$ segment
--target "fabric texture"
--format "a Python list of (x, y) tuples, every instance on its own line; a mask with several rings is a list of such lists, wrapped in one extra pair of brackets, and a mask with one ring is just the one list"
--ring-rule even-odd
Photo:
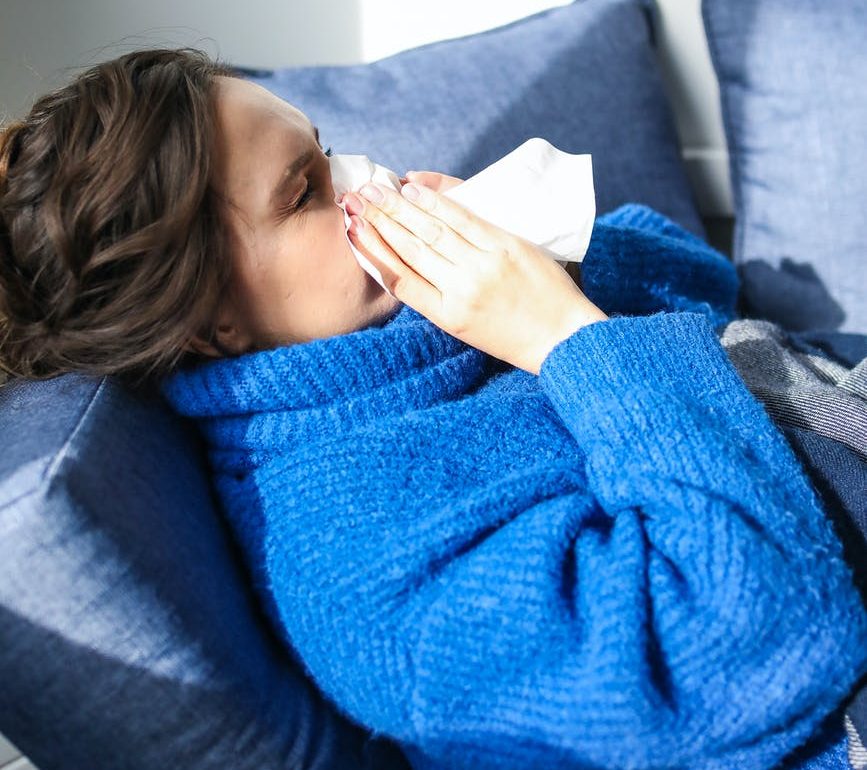
[(848, 748), (847, 737), (843, 727), (844, 720), (840, 711), (836, 711), (827, 718), (822, 726), (808, 743), (798, 749), (787, 757), (776, 770), (852, 770), (848, 760)]
[(700, 236), (704, 232), (681, 161), (673, 117), (661, 82), (651, 26), (650, 0), (581, 0), (480, 33), (421, 46), (374, 62), (349, 66), (298, 67), (259, 71), (241, 70), (246, 76), (302, 110), (320, 129), (321, 141), (340, 154), (362, 154), (402, 175), (406, 170), (434, 170), (466, 179), (536, 135), (569, 153), (592, 153), (598, 213), (605, 212), (631, 200), (647, 204)]
[(867, 333), (867, 257), (863, 236), (863, 203), (867, 195), (867, 100), (863, 97), (867, 75), (867, 51), (862, 38), (867, 25), (867, 3), (848, 0), (703, 0), (702, 9), (711, 55), (720, 85), (722, 110), (729, 153), (735, 208), (733, 255), (743, 280), (744, 312), (779, 323), (790, 329), (822, 328)]
[[(832, 517), (847, 554), (847, 560), (855, 569), (856, 582), (863, 596), (867, 596), (867, 464), (847, 446), (802, 428), (786, 427), (783, 432), (806, 467), (815, 487), (821, 496), (826, 509)], [(867, 335), (810, 332), (789, 335), (792, 342), (803, 351), (815, 355), (823, 355), (854, 371), (860, 367), (867, 356)], [(867, 681), (856, 691), (848, 703), (844, 719), (847, 739), (848, 763), (855, 770), (863, 770), (867, 763)]]
[(795, 349), (791, 338), (780, 326), (764, 320), (738, 320), (727, 325), (721, 339), (722, 344), (748, 388), (763, 404), (775, 423), (809, 430), (845, 444), (862, 460), (867, 460), (867, 356), (852, 368), (823, 354)]
[(45, 382), (20, 382), (0, 387), (0, 436), (5, 437), (0, 472), (0, 730), (42, 770), (152, 770), (169, 767), (197, 770), (356, 770), (361, 767), (402, 770), (408, 766), (397, 748), (340, 717), (321, 697), (258, 610), (239, 553), (214, 506), (200, 440), (153, 395), (133, 394), (112, 381), (69, 375)]
[[(846, 445), (802, 428), (784, 427), (784, 433), (806, 468), (814, 485), (817, 490), (843, 544), (847, 560), (854, 567), (856, 582), (863, 596), (867, 598), (867, 493), (867, 464)], [(863, 681), (846, 704), (845, 714), (842, 718), (846, 728), (849, 765), (856, 770), (861, 770), (867, 763), (867, 681)]]
[(862, 688), (845, 718), (845, 723), (848, 741), (848, 760), (853, 770), (863, 770), (867, 765), (867, 734), (864, 729), (867, 723), (867, 689)]
[[(834, 522), (847, 554), (847, 561), (855, 569), (856, 583), (867, 600), (867, 430), (867, 352), (860, 360), (832, 357), (800, 335), (787, 333), (777, 325), (763, 320), (736, 320), (726, 325), (720, 341), (747, 386), (786, 436), (807, 471), (822, 500), (824, 509)], [(844, 717), (848, 740), (850, 764), (857, 770), (867, 766), (867, 687), (859, 687)]]
[(515, 768), (575, 765), (634, 768), (771, 768), (809, 739), (867, 669), (867, 618), (840, 544), (792, 450), (737, 375), (714, 330), (732, 318), (737, 283), (731, 263), (676, 224), (645, 207), (630, 205), (598, 219), (582, 274), (584, 291), (614, 318), (580, 329), (549, 352), (538, 377), (505, 365), (446, 334), (406, 305), (381, 324), (338, 337), (208, 363), (173, 375), (162, 390), (176, 411), (196, 419), (207, 440), (218, 493), (254, 574), (264, 605), (325, 695), (358, 722), (399, 740), (415, 768)]

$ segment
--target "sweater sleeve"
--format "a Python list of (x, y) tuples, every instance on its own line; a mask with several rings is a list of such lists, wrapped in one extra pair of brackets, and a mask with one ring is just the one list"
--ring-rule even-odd
[[(290, 460), (306, 474), (271, 517), (273, 538), (268, 544), (270, 578), (289, 637), (324, 693), (358, 722), (399, 740), (415, 767), (491, 770), (510, 768), (578, 767), (713, 770), (767, 770), (808, 737), (867, 668), (867, 621), (840, 546), (791, 450), (730, 365), (707, 317), (694, 313), (660, 313), (648, 316), (614, 318), (583, 327), (554, 347), (541, 366), (539, 396), (574, 440), (573, 457), (543, 456), (538, 464), (474, 487), (456, 479), (453, 497), (410, 499), (389, 486), (395, 511), (360, 509), (360, 494), (383, 494), (379, 479), (413, 479), (414, 462), (391, 452), (395, 438), (370, 435), (364, 447), (382, 447), (382, 456), (341, 506), (334, 505), (349, 478), (362, 474), (352, 449), (329, 445), (329, 465)], [(314, 483), (328, 490), (327, 502), (303, 497)], [(286, 488), (277, 468), (270, 468), (267, 483)], [(451, 465), (445, 456), (437, 466), (447, 480)]]
[(684, 311), (704, 314), (715, 327), (734, 319), (739, 282), (735, 267), (725, 256), (697, 237), (660, 213), (641, 204), (626, 204), (597, 218), (587, 253), (581, 265), (581, 286), (586, 295), (609, 315), (642, 315), (662, 311)]
[[(586, 457), (587, 483), (598, 505), (577, 531), (574, 576), (599, 574), (571, 595), (580, 606), (596, 608), (597, 623), (583, 629), (582, 639), (595, 663), (588, 678), (601, 677), (600, 688), (612, 695), (629, 693), (617, 718), (635, 720), (635, 732), (654, 746), (665, 730), (667, 752), (655, 757), (660, 766), (770, 767), (779, 760), (785, 739), (806, 738), (825, 714), (835, 707), (866, 663), (860, 652), (839, 668), (829, 658), (838, 654), (839, 635), (852, 633), (851, 644), (864, 646), (865, 617), (838, 542), (789, 446), (737, 375), (706, 318), (692, 313), (662, 313), (643, 318), (616, 318), (581, 329), (553, 349), (539, 370), (543, 389)], [(617, 593), (622, 620), (604, 609), (612, 593)], [(688, 755), (700, 747), (719, 760), (700, 763)]]

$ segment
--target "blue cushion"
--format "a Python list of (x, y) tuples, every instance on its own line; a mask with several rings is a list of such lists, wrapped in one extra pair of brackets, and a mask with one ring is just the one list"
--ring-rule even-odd
[(724, 123), (730, 155), (736, 217), (733, 254), (742, 275), (745, 310), (793, 329), (818, 328), (867, 333), (867, 249), (864, 242), (865, 201), (867, 197), (867, 46), (863, 45), (867, 22), (867, 3), (848, 0), (703, 0), (702, 9), (712, 58), (720, 83)]
[(155, 398), (126, 391), (113, 382), (69, 375), (46, 382), (17, 383), (0, 388), (0, 551), (0, 729), (43, 770), (59, 768), (250, 768), (406, 768), (406, 761), (393, 745), (374, 739), (339, 716), (310, 685), (258, 609), (233, 540), (213, 506), (202, 449), (194, 433)]
[(331, 145), (335, 153), (365, 154), (401, 174), (408, 170), (436, 170), (466, 179), (533, 136), (541, 136), (566, 152), (592, 153), (599, 214), (631, 201), (648, 204), (700, 236), (705, 234), (682, 166), (673, 120), (661, 82), (650, 28), (649, 0), (586, 0), (543, 12), (483, 33), (426, 45), (372, 63), (349, 66), (304, 67), (245, 73), (248, 77), (304, 111), (320, 129), (322, 144)]

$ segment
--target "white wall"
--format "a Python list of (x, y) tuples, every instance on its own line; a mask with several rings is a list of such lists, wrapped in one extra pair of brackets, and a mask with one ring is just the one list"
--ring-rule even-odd
[(265, 67), (290, 66), (298, 64), (353, 63), (361, 59), (359, 0), (124, 0), (0, 0), (0, 113), (9, 118), (27, 110), (35, 97), (67, 80), (76, 70), (140, 47), (194, 45), (233, 63)]
[(673, 105), (685, 163), (702, 213), (720, 216), (733, 216), (733, 206), (726, 143), (719, 100), (719, 87), (712, 65), (700, 12), (700, 0), (656, 0), (655, 26), (659, 33), (660, 62), (668, 95)]
[(496, 3), (443, 0), (436, 2), (401, 0), (240, 0), (244, 12), (238, 13), (238, 3), (207, 0), (118, 0), (0, 0), (0, 112), (10, 117), (25, 111), (37, 95), (66, 81), (76, 70), (135, 48), (151, 45), (194, 45), (231, 62), (252, 67), (273, 67), (306, 64), (344, 64), (370, 61), (435, 40), (470, 34), (504, 24), (550, 7), (568, 4), (569, 0), (500, 0)]

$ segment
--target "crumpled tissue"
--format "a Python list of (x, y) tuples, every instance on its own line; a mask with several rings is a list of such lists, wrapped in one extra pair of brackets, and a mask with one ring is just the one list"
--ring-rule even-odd
[[(534, 137), (471, 177), (442, 194), (489, 222), (536, 245), (562, 265), (568, 262), (580, 262), (586, 253), (591, 237), (596, 211), (591, 154), (567, 154), (540, 137)], [(372, 161), (365, 155), (336, 154), (329, 157), (335, 198), (348, 191), (357, 192), (368, 180), (399, 191), (401, 186), (400, 179), (393, 171)], [(359, 265), (387, 290), (378, 269), (350, 242), (347, 232), (347, 240)], [(350, 225), (350, 217), (342, 203), (346, 231)]]

